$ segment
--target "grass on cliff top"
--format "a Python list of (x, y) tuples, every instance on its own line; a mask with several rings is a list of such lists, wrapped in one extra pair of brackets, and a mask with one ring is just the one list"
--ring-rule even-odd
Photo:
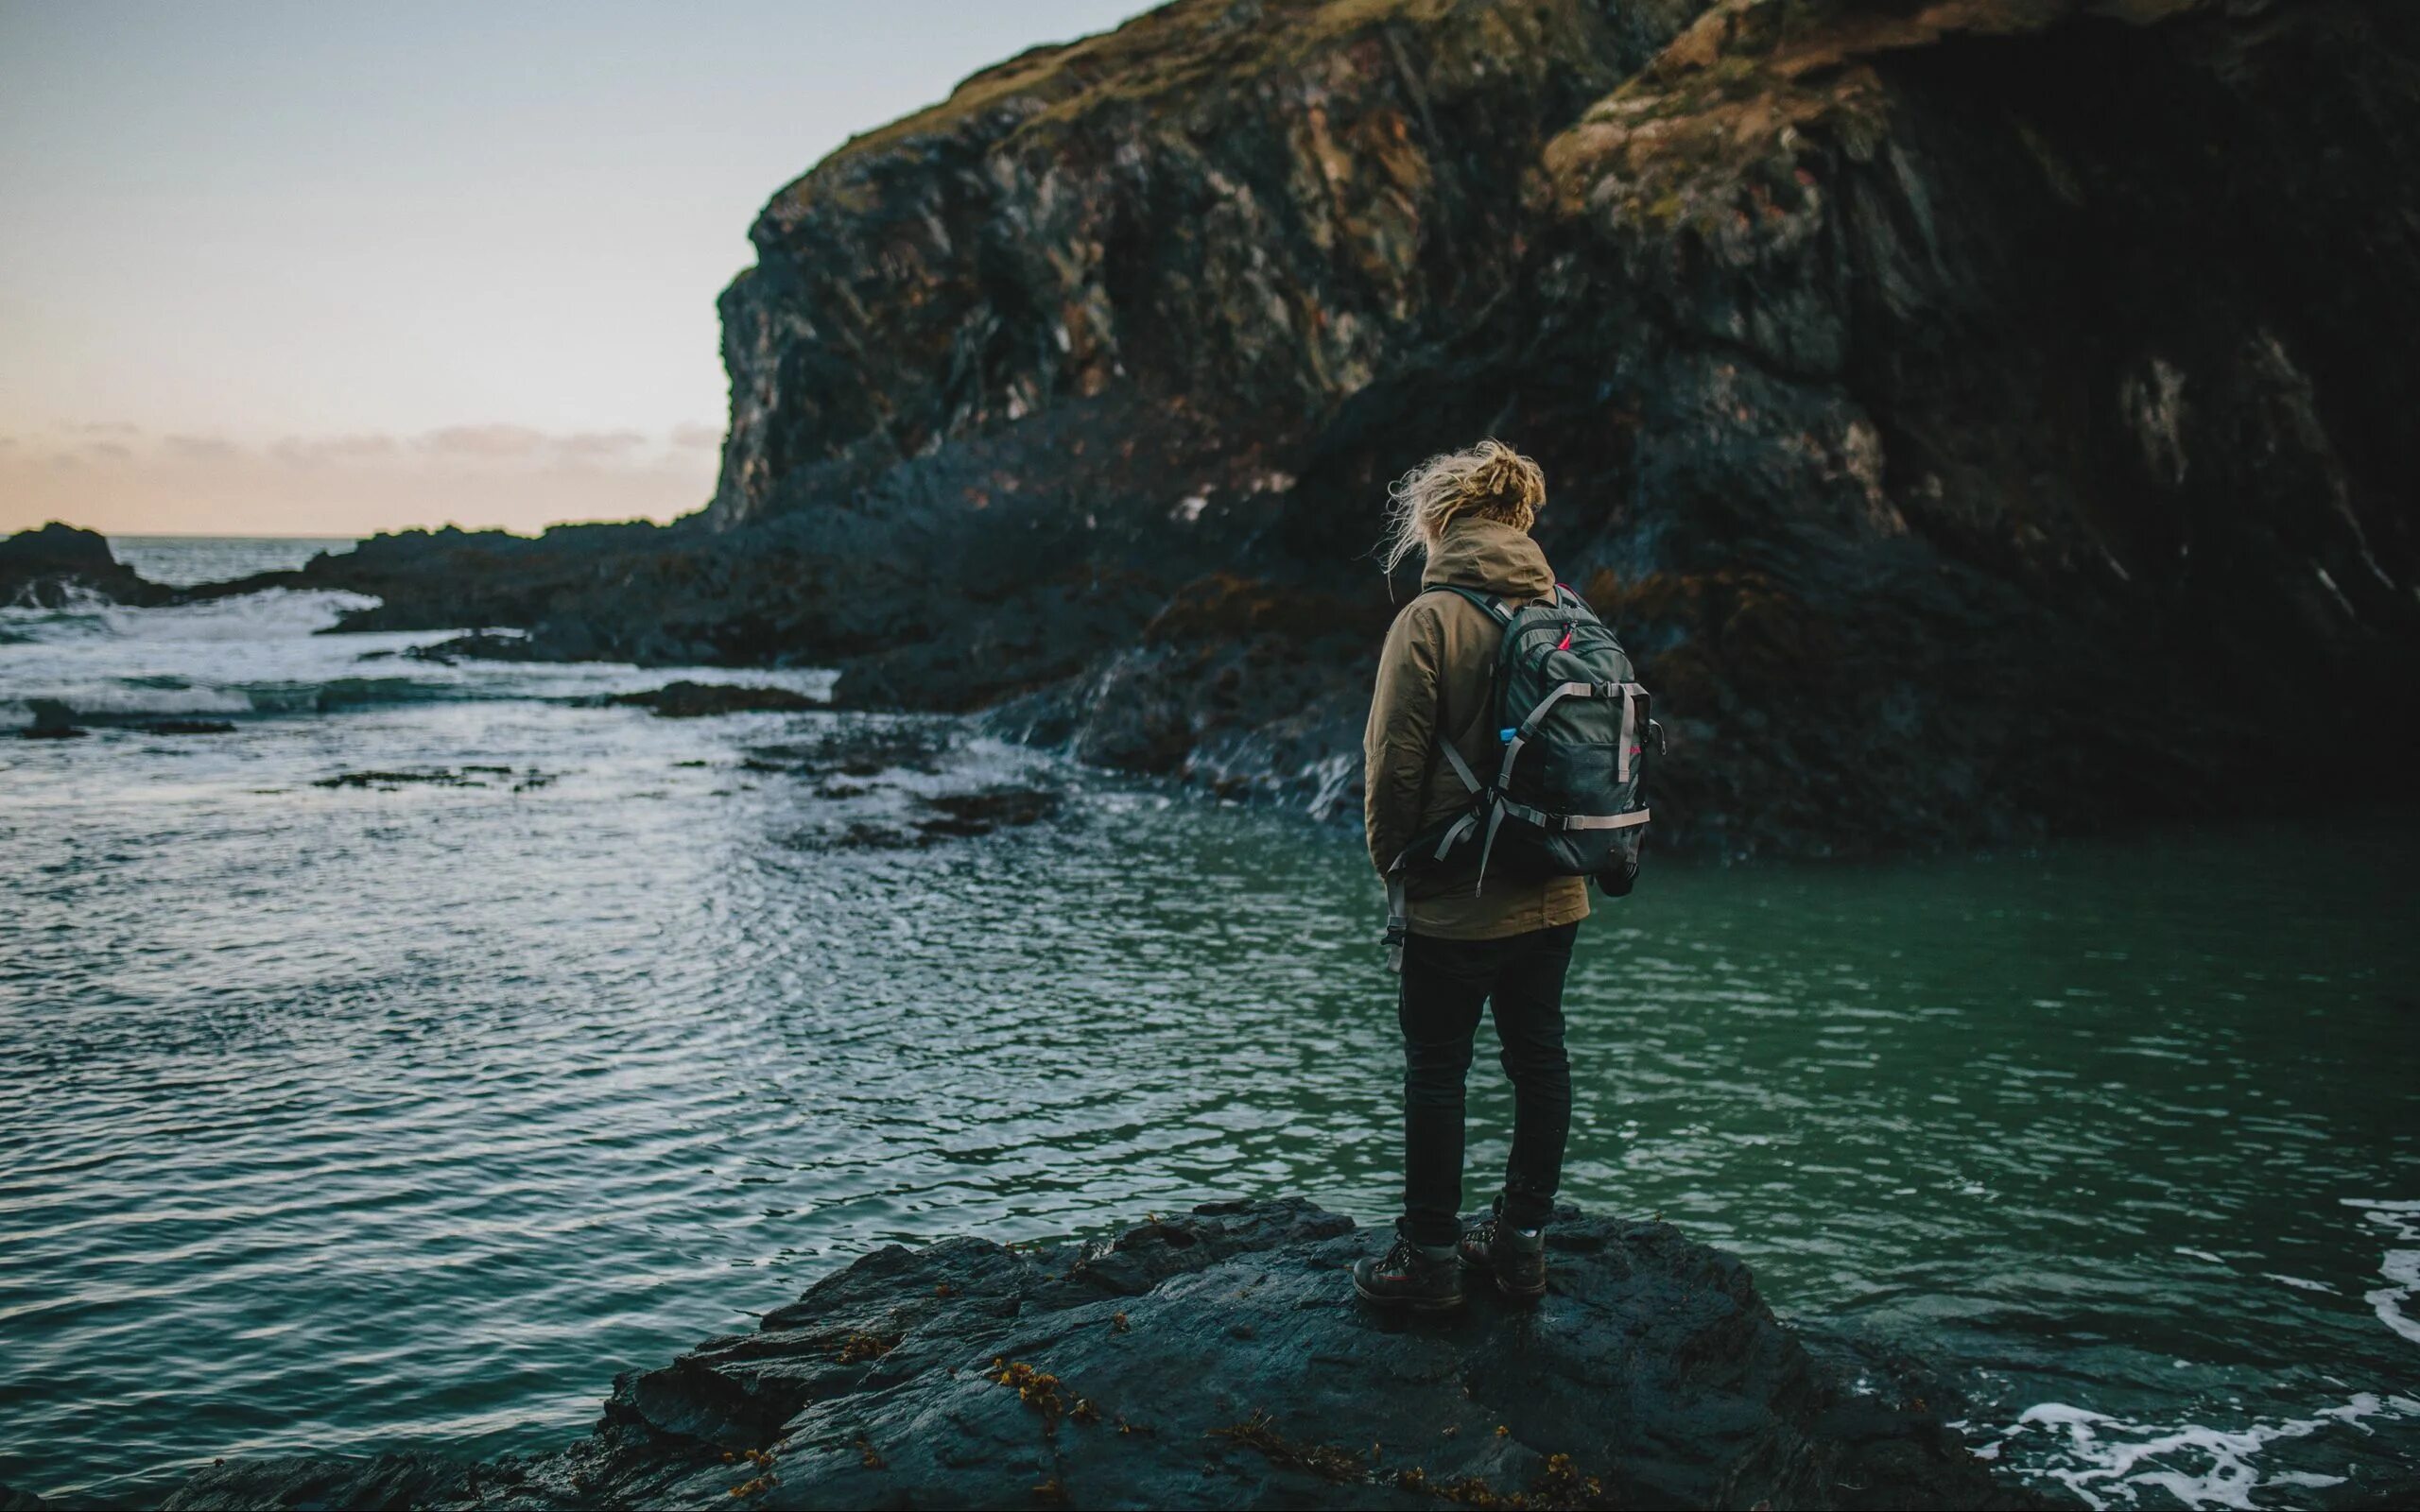
[[(1143, 103), (1284, 71), (1374, 29), (1395, 22), (1418, 29), (1465, 18), (1459, 0), (1266, 0), (1256, 20), (1231, 0), (1174, 0), (1111, 29), (1068, 43), (1039, 45), (968, 77), (942, 101), (851, 139), (784, 193), (803, 187), (836, 166), (922, 135), (942, 132), (1011, 100), (1026, 97), (1043, 106), (1036, 114), (1066, 119), (1109, 104)], [(1548, 0), (1530, 9), (1541, 26), (1582, 9), (1574, 0)]]
[(1933, 46), (1951, 37), (2002, 37), (2039, 31), (2085, 12), (2146, 26), (2204, 5), (2207, 0), (1718, 0), (1645, 67), (1549, 144), (1544, 156), (1560, 202), (1572, 214), (1598, 200), (1600, 186), (1614, 190), (1618, 220), (1665, 230), (1703, 214), (1718, 219), (1739, 214), (1736, 193), (1751, 174), (1789, 166), (1791, 133), (1828, 135), (1859, 158), (1869, 155), (1888, 129), (1887, 96), (1871, 60), (1887, 54)]

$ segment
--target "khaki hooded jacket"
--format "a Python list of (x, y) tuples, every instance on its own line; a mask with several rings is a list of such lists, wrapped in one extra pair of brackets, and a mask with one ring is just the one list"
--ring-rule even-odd
[[(1502, 747), (1491, 724), (1493, 672), (1503, 631), (1487, 613), (1457, 593), (1428, 592), (1443, 585), (1467, 586), (1516, 605), (1553, 594), (1555, 580), (1542, 551), (1525, 531), (1508, 524), (1467, 516), (1451, 522), (1427, 558), (1421, 594), (1397, 614), (1382, 651), (1365, 737), (1365, 825), (1370, 854), (1382, 877), (1417, 831), (1464, 807), (1469, 794), (1433, 744), (1442, 732), (1483, 779), (1500, 765)], [(1585, 880), (1574, 877), (1530, 881), (1490, 876), (1474, 896), (1472, 869), (1409, 873), (1409, 929), (1414, 935), (1451, 939), (1494, 939), (1572, 922), (1590, 913)]]

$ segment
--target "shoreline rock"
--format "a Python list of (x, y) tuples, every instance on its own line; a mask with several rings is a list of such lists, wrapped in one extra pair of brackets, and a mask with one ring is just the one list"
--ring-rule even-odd
[(829, 708), (827, 702), (789, 689), (758, 684), (703, 683), (683, 679), (652, 690), (608, 696), (601, 700), (604, 705), (644, 708), (663, 718), (698, 718), (745, 713), (790, 713)]
[(78, 591), (97, 593), (118, 603), (140, 606), (167, 602), (175, 591), (150, 582), (116, 559), (103, 535), (56, 521), (0, 539), (0, 605), (17, 604), (48, 609), (61, 608)]
[(200, 1471), (165, 1500), (167, 1508), (411, 1505), (462, 1507), (1075, 1505), (1550, 1506), (2035, 1507), (2052, 1503), (1986, 1468), (1924, 1406), (1860, 1396), (1772, 1315), (1739, 1260), (1690, 1241), (1668, 1225), (1564, 1214), (1550, 1230), (1552, 1287), (1533, 1308), (1481, 1292), (1459, 1316), (1416, 1321), (1374, 1314), (1353, 1298), (1344, 1267), (1389, 1237), (1297, 1199), (1214, 1203), (1093, 1243), (1008, 1247), (972, 1237), (872, 1252), (764, 1317), (758, 1332), (711, 1339), (666, 1366), (620, 1376), (592, 1435), (556, 1453), (475, 1465), (429, 1455), (233, 1460)]

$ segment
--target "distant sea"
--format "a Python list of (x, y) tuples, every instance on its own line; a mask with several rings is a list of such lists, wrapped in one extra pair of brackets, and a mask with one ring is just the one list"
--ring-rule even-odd
[[(1396, 1177), (1398, 1048), (1373, 883), (1354, 834), (1087, 770), (942, 719), (821, 711), (672, 721), (599, 699), (683, 677), (825, 690), (829, 675), (437, 661), (412, 654), (443, 634), (322, 635), (355, 596), (279, 591), (177, 609), (0, 608), (0, 1482), (49, 1494), (141, 1500), (216, 1455), (424, 1447), (472, 1454), (550, 1448), (587, 1431), (616, 1371), (660, 1365), (883, 1243), (1079, 1234), (1217, 1196), (1298, 1192), (1370, 1223), (1387, 1220)], [(2021, 1479), (2108, 1507), (2377, 1505), (2420, 1480), (2420, 952), (2411, 872), (2420, 824), (2390, 816), (2363, 825), (2220, 827), (1988, 857), (1723, 868), (1651, 861), (1640, 890), (1585, 926), (1568, 1000), (1580, 1099), (1564, 1196), (1593, 1210), (1661, 1215), (1745, 1257), (1770, 1302), (1814, 1336), (1903, 1349), (1940, 1367), (1959, 1430)], [(133, 538), (114, 543), (147, 576), (183, 584), (290, 565), (345, 542)], [(1005, 788), (1051, 794), (1041, 822), (965, 838), (916, 828), (928, 798)], [(1510, 1117), (1490, 1052), (1472, 1073), (1474, 1208)], [(69, 703), (89, 735), (19, 741), (34, 696)]]
[(297, 570), (317, 554), (348, 552), (356, 542), (352, 537), (246, 537), (121, 536), (109, 538), (114, 556), (149, 580), (181, 587), (207, 582), (229, 581), (266, 572)]

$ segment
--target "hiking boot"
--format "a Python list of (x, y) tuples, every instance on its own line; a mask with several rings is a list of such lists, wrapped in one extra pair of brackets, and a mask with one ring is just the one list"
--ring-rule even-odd
[(1398, 1237), (1382, 1258), (1357, 1260), (1351, 1268), (1355, 1289), (1365, 1301), (1387, 1309), (1416, 1312), (1440, 1312), (1459, 1308), (1464, 1300), (1461, 1278), (1452, 1246), (1426, 1246)]
[(1492, 1274), (1499, 1290), (1509, 1297), (1527, 1299), (1542, 1297), (1547, 1287), (1542, 1228), (1522, 1228), (1506, 1221), (1498, 1211), (1478, 1221), (1464, 1233), (1456, 1249), (1461, 1265), (1472, 1271)]

